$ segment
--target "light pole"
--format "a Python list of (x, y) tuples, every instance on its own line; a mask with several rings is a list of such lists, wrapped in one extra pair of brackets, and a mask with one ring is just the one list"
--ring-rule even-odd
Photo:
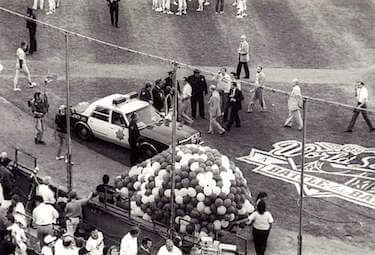
[(66, 142), (67, 144), (66, 164), (67, 174), (67, 188), (69, 192), (72, 190), (72, 173), (71, 152), (71, 132), (70, 125), (71, 107), (70, 86), (70, 72), (69, 68), (70, 64), (69, 49), (69, 35), (66, 31), (65, 34), (65, 42), (66, 50), (65, 48), (66, 60), (66, 93), (66, 107), (67, 105), (66, 115), (67, 138)]

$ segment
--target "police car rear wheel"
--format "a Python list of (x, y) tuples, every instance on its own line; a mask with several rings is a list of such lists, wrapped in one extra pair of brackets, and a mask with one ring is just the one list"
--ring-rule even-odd
[(86, 141), (90, 139), (91, 138), (91, 134), (90, 130), (86, 127), (82, 125), (78, 125), (76, 129), (76, 132), (79, 138)]

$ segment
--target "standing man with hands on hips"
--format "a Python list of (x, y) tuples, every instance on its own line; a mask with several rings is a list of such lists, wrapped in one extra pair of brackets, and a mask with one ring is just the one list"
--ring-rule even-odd
[(249, 69), (248, 65), (249, 59), (249, 45), (247, 41), (246, 42), (246, 37), (245, 35), (241, 35), (241, 39), (239, 48), (238, 49), (239, 58), (239, 62), (237, 66), (237, 71), (236, 73), (238, 80), (240, 77), (242, 66), (244, 66), (245, 72), (245, 79), (249, 79), (250, 77)]

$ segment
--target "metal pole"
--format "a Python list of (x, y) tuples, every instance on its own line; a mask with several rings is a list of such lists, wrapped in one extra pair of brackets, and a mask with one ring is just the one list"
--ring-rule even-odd
[(66, 107), (67, 105), (66, 112), (66, 117), (67, 137), (66, 141), (67, 145), (66, 165), (67, 173), (67, 188), (69, 192), (72, 190), (72, 173), (71, 152), (71, 135), (70, 122), (71, 108), (70, 87), (70, 72), (69, 68), (70, 64), (69, 57), (69, 35), (66, 31), (65, 33), (66, 59)]
[(305, 156), (305, 150), (306, 130), (306, 116), (307, 118), (306, 113), (307, 99), (303, 97), (303, 126), (302, 147), (302, 154), (301, 167), (300, 184), (300, 188), (299, 209), (299, 223), (298, 244), (298, 255), (302, 255), (302, 239), (303, 223), (302, 219), (303, 205), (303, 194), (304, 176)]
[(172, 89), (173, 93), (173, 105), (172, 126), (172, 169), (170, 174), (171, 182), (171, 203), (170, 224), (170, 228), (172, 231), (174, 226), (175, 210), (175, 178), (175, 173), (176, 151), (176, 136), (177, 114), (177, 96), (178, 92), (177, 83), (177, 63), (173, 63), (173, 86), (174, 88)]

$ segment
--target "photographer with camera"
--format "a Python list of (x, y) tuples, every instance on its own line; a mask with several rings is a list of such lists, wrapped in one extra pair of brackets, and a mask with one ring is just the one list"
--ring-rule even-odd
[(33, 98), (28, 101), (29, 108), (30, 106), (35, 120), (35, 123), (36, 135), (34, 139), (35, 144), (46, 144), (43, 140), (43, 136), (45, 128), (44, 117), (47, 112), (49, 107), (48, 102), (47, 95), (44, 93), (42, 97), (41, 92), (35, 92)]

